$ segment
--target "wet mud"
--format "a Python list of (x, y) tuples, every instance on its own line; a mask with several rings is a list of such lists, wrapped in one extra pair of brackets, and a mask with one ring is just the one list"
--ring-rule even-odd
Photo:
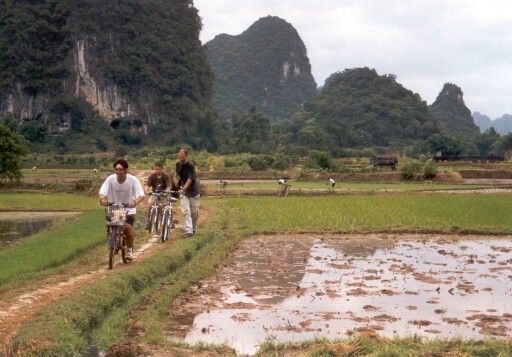
[(418, 334), (430, 337), (447, 337), (480, 338), (485, 336), (504, 337), (512, 335), (512, 237), (471, 236), (458, 237), (450, 236), (373, 234), (369, 235), (303, 236), (265, 236), (246, 239), (211, 279), (202, 281), (177, 299), (171, 311), (172, 322), (168, 330), (168, 338), (181, 339), (187, 342), (227, 343), (241, 353), (254, 353), (262, 342), (269, 339), (281, 342), (292, 341), (296, 342), (317, 337), (342, 338), (362, 332), (373, 333), (388, 337)]

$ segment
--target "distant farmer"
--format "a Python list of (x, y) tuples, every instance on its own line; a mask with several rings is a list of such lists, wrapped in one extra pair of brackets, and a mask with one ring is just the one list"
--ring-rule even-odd
[(180, 187), (179, 192), (181, 199), (181, 207), (183, 218), (184, 237), (191, 237), (196, 231), (199, 212), (199, 196), (200, 198), (199, 184), (196, 176), (195, 165), (188, 160), (188, 154), (185, 149), (181, 149), (178, 154), (178, 160), (173, 179), (176, 186)]
[(283, 178), (282, 178), (278, 180), (278, 184), (280, 184), (281, 185), (286, 183), (286, 180)]
[(334, 188), (335, 184), (335, 180), (331, 178), (329, 178), (329, 184), (331, 188)]
[(157, 162), (154, 168), (155, 172), (148, 177), (147, 182), (145, 188), (145, 194), (149, 196), (147, 211), (147, 224), (146, 228), (149, 229), (151, 224), (149, 221), (150, 216), (151, 208), (155, 200), (157, 199), (156, 196), (150, 195), (151, 192), (162, 191), (170, 190), (171, 186), (171, 179), (169, 175), (163, 171), (163, 163)]
[(109, 203), (122, 204), (127, 204), (129, 208), (125, 224), (125, 233), (127, 240), (127, 259), (133, 260), (133, 243), (134, 239), (133, 230), (133, 226), (136, 215), (136, 208), (137, 204), (144, 200), (145, 196), (141, 184), (137, 178), (127, 173), (128, 163), (123, 157), (115, 161), (113, 165), (115, 173), (107, 177), (100, 188), (99, 193), (100, 204), (105, 205)]

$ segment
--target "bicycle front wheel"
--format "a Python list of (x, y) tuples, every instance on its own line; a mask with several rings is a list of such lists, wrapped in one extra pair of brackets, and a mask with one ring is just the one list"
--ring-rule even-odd
[(171, 227), (169, 210), (166, 210), (164, 214), (164, 216), (162, 226), (161, 239), (162, 243), (169, 239), (170, 227)]
[(159, 209), (157, 212), (157, 214), (155, 226), (155, 231), (157, 232), (161, 229), (163, 218), (163, 213), (162, 209)]
[(157, 211), (154, 207), (151, 211), (150, 216), (150, 233), (153, 233), (156, 229), (156, 223)]
[(108, 231), (109, 257), (109, 269), (112, 269), (113, 267), (115, 251), (115, 238), (113, 233), (113, 229), (110, 227)]

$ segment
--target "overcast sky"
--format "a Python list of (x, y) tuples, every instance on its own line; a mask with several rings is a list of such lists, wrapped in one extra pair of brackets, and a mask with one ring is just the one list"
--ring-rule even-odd
[(462, 89), (465, 103), (471, 112), (478, 111), (494, 120), (507, 113), (512, 115), (512, 1), (506, 0), (275, 0), (193, 0), (203, 23), (203, 29), (200, 36), (203, 45), (219, 34), (239, 35), (260, 18), (270, 15), (279, 17), (287, 21), (297, 30), (307, 49), (314, 77), (318, 86), (323, 85), (326, 78), (331, 74), (348, 68), (367, 67), (375, 69), (379, 75), (396, 74), (398, 83), (418, 94), (430, 105), (434, 101), (445, 83), (454, 83)]

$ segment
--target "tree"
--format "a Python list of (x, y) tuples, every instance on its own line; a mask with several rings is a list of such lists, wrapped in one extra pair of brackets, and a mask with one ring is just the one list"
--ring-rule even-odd
[(471, 154), (476, 152), (476, 147), (467, 138), (460, 136), (455, 136), (447, 134), (434, 134), (425, 141), (425, 143), (427, 150), (434, 153), (441, 152), (441, 156), (452, 155), (464, 155)]
[(490, 127), (483, 133), (476, 136), (475, 144), (477, 147), (479, 155), (489, 155), (493, 154), (493, 145), (499, 140), (500, 136), (496, 131), (494, 127)]
[(22, 157), (28, 154), (28, 146), (26, 141), (17, 133), (13, 132), (3, 125), (0, 125), (0, 182), (7, 180), (11, 182), (19, 182), (22, 176), (21, 171), (21, 157)]

